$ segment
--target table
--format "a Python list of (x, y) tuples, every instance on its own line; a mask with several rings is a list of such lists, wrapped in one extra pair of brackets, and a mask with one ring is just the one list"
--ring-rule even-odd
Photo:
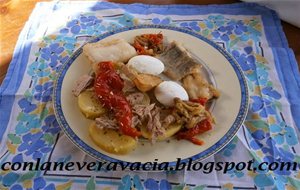
[[(41, 0), (29, 0), (25, 1), (11, 0), (2, 0), (0, 3), (0, 67), (0, 85), (4, 78), (8, 67), (12, 57), (14, 48), (17, 41), (18, 36), (24, 25), (31, 13), (37, 2), (41, 2)], [(122, 3), (136, 3), (159, 4), (202, 4), (200, 5), (209, 4), (225, 4), (239, 2), (236, 0), (206, 0), (202, 1), (192, 0), (167, 0), (163, 1), (159, 0), (145, 0), (147, 1), (139, 0), (111, 0), (111, 2)], [(300, 44), (298, 40), (300, 37), (300, 29), (292, 25), (282, 21), (283, 28), (288, 40), (290, 46), (293, 50), (295, 54), (298, 64), (300, 69)]]

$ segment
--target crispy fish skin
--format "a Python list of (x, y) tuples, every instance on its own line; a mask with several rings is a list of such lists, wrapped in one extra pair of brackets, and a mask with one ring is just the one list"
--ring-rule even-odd
[(193, 73), (199, 73), (201, 68), (201, 65), (194, 60), (185, 48), (181, 45), (174, 41), (170, 43), (170, 44), (162, 54), (155, 56), (159, 59), (164, 63), (165, 67), (164, 74), (173, 80), (179, 81), (186, 76)]

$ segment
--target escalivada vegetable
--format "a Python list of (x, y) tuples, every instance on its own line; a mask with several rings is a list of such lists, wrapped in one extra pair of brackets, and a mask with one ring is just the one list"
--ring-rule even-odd
[(161, 53), (163, 48), (163, 44), (162, 46), (163, 40), (163, 35), (160, 33), (156, 34), (143, 34), (139, 36), (136, 36), (134, 41), (133, 45), (139, 55), (154, 55), (157, 53)]
[(203, 133), (212, 129), (212, 123), (209, 119), (205, 119), (197, 124), (196, 125), (195, 127), (191, 128), (186, 131), (179, 132), (177, 135), (177, 139), (183, 139), (188, 140), (197, 145), (203, 145), (204, 143), (203, 141), (196, 138), (195, 136)]
[(197, 103), (198, 103), (203, 106), (205, 106), (208, 101), (208, 99), (206, 98), (200, 98), (196, 99), (191, 99), (190, 101)]
[(99, 71), (94, 84), (94, 89), (97, 96), (103, 105), (114, 113), (119, 125), (121, 133), (132, 137), (136, 137), (141, 136), (141, 132), (136, 129), (131, 127), (132, 119), (132, 109), (129, 103), (126, 99), (122, 91), (124, 85), (123, 81), (114, 69), (113, 67), (113, 63), (109, 61), (105, 62), (99, 62)]

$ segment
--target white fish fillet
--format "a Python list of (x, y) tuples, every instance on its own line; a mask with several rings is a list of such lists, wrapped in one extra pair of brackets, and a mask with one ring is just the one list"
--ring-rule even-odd
[(86, 44), (83, 48), (83, 52), (88, 58), (91, 61), (93, 70), (94, 70), (96, 74), (98, 70), (98, 63), (101, 62), (105, 61), (120, 62), (126, 62), (131, 58), (136, 55), (137, 55), (135, 48), (128, 43), (128, 42), (123, 39), (115, 39), (111, 40), (105, 40), (94, 43), (90, 43)]

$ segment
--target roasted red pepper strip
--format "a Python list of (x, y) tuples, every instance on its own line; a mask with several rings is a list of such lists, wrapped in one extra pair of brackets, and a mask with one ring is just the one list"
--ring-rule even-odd
[(136, 50), (139, 55), (143, 55), (147, 54), (145, 48), (136, 41), (135, 40), (133, 46), (134, 46)]
[(152, 44), (157, 45), (161, 43), (162, 43), (163, 37), (163, 35), (159, 33), (160, 34), (143, 34), (142, 36), (148, 39)]
[(180, 139), (185, 139), (190, 141), (194, 143), (195, 144), (200, 145), (204, 144), (202, 143), (204, 142), (194, 137), (195, 136), (199, 134), (203, 133), (212, 129), (212, 122), (207, 119), (204, 120), (198, 123), (195, 127), (191, 128), (186, 131), (179, 132), (177, 135), (177, 138)]
[(196, 138), (197, 137), (192, 137), (188, 139), (186, 139), (192, 142), (194, 144), (199, 145), (203, 145), (204, 143), (205, 142), (201, 140)]
[(190, 101), (201, 104), (203, 106), (205, 106), (206, 102), (207, 104), (208, 99), (206, 98), (200, 98), (196, 99), (191, 99)]
[(156, 46), (162, 43), (163, 39), (163, 35), (159, 33), (160, 34), (143, 34), (141, 35), (142, 37), (147, 39), (148, 43), (148, 47), (145, 47), (138, 42), (139, 41), (134, 40), (134, 42), (133, 46), (134, 46), (136, 50), (139, 55), (148, 55), (149, 53), (149, 49), (153, 49), (155, 45)]
[(96, 78), (94, 85), (94, 89), (97, 96), (104, 105), (104, 106), (113, 111), (118, 122), (120, 127), (120, 131), (124, 134), (129, 136), (136, 137), (141, 135), (141, 132), (136, 129), (131, 127), (132, 117), (132, 110), (130, 105), (123, 94), (122, 91), (124, 84), (122, 80), (115, 70), (114, 70), (112, 62), (101, 62), (99, 68), (99, 72)]

